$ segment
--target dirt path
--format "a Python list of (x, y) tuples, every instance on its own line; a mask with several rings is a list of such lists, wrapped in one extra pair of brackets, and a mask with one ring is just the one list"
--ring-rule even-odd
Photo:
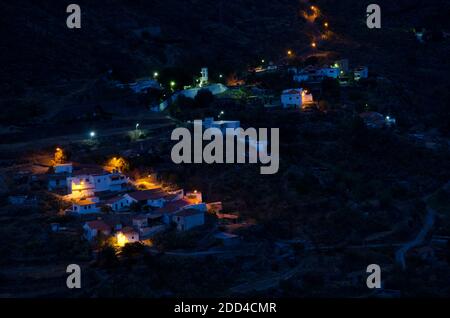
[(406, 267), (406, 261), (405, 257), (409, 250), (417, 246), (421, 245), (432, 228), (434, 224), (436, 211), (431, 208), (427, 206), (427, 213), (424, 224), (421, 230), (418, 234), (415, 239), (404, 244), (396, 253), (396, 260), (402, 267), (404, 270)]

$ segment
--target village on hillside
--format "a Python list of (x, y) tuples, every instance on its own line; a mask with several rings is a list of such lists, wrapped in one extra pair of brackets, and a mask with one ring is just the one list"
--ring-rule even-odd
[[(372, 47), (340, 33), (338, 21), (315, 1), (301, 1), (300, 10), (288, 9), (304, 27), (304, 40), (279, 43), (262, 43), (259, 49), (246, 49), (249, 55), (230, 62), (228, 54), (197, 58), (195, 54), (181, 59), (181, 55), (196, 45), (172, 35), (166, 38), (159, 28), (133, 29), (126, 45), (133, 49), (143, 45), (164, 46), (162, 63), (138, 64), (147, 53), (136, 56), (137, 71), (129, 60), (116, 59), (113, 64), (102, 63), (95, 78), (83, 79), (59, 78), (56, 87), (41, 85), (47, 108), (28, 103), (32, 98), (20, 100), (26, 107), (1, 122), (0, 165), (0, 222), (7, 244), (1, 245), (0, 297), (141, 297), (162, 298), (185, 297), (368, 297), (391, 298), (425, 295), (448, 295), (450, 291), (446, 283), (450, 277), (450, 168), (447, 118), (437, 102), (423, 105), (428, 93), (435, 98), (448, 96), (440, 82), (429, 92), (425, 82), (407, 86), (416, 79), (395, 65), (385, 65), (370, 57)], [(194, 134), (199, 129), (204, 142), (214, 140), (204, 132), (213, 131), (233, 141), (231, 165), (227, 161), (178, 163), (173, 158), (176, 128)], [(437, 50), (438, 43), (447, 43), (448, 34), (410, 25), (408, 29), (388, 29), (416, 50)], [(83, 269), (83, 290), (68, 290), (65, 285), (67, 264), (79, 264)], [(251, 157), (270, 156), (279, 151), (276, 173), (264, 175)], [(383, 268), (383, 285), (371, 290), (366, 287), (367, 265), (378, 264)], [(233, 136), (236, 131), (267, 129), (279, 130), (279, 145), (258, 135)], [(418, 52), (414, 58), (405, 57), (413, 70), (431, 77)], [(282, 23), (280, 42), (294, 35), (291, 24)], [(250, 18), (222, 31), (225, 35), (255, 22)], [(234, 150), (244, 150), (236, 162)], [(271, 30), (260, 27), (262, 34)], [(425, 110), (415, 109), (419, 103)]]

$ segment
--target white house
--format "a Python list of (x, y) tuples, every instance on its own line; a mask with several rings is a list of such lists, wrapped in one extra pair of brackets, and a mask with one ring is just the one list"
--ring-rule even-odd
[(63, 190), (67, 189), (67, 176), (64, 174), (60, 174), (62, 173), (58, 174), (49, 175), (48, 180), (48, 190), (50, 191), (54, 191), (59, 189)]
[(202, 87), (208, 84), (208, 68), (205, 67), (201, 69), (201, 76), (199, 84), (200, 87)]
[(362, 79), (368, 78), (368, 67), (364, 66), (363, 67), (359, 67), (354, 70), (354, 77), (355, 81), (360, 81), (358, 80)]
[(131, 205), (134, 201), (134, 203), (138, 203), (149, 206), (158, 208), (163, 207), (166, 201), (174, 200), (179, 197), (181, 198), (183, 194), (170, 194), (166, 192), (159, 188), (155, 189), (145, 190), (140, 191), (136, 191), (129, 193), (125, 194), (123, 197), (129, 200)]
[(90, 221), (85, 223), (83, 227), (84, 233), (85, 238), (89, 241), (91, 241), (100, 234), (102, 234), (105, 236), (109, 236), (111, 233), (111, 228), (108, 224), (101, 220), (93, 220), (95, 221)]
[(73, 171), (73, 167), (72, 163), (67, 163), (65, 164), (56, 164), (54, 167), (54, 172), (57, 174), (65, 173), (67, 174), (71, 174)]
[(137, 228), (138, 229), (145, 228), (143, 227), (148, 227), (148, 216), (144, 214), (140, 214), (142, 215), (137, 215), (132, 218), (132, 222), (133, 226)]
[(289, 89), (283, 91), (281, 97), (281, 101), (283, 108), (297, 108), (301, 107), (302, 103), (302, 89)]
[(172, 216), (178, 212), (182, 211), (186, 208), (190, 208), (200, 210), (205, 212), (207, 211), (207, 207), (205, 203), (201, 203), (195, 204), (186, 199), (181, 199), (183, 200), (178, 200), (166, 203), (163, 207), (155, 211), (155, 213), (161, 215), (162, 217), (162, 221), (166, 224), (170, 224), (172, 220)]
[(337, 79), (339, 77), (340, 73), (340, 69), (337, 67), (324, 67), (317, 70), (317, 75), (326, 77), (331, 78)]
[(110, 207), (112, 211), (117, 211), (126, 210), (131, 204), (132, 203), (130, 199), (126, 197), (122, 196), (118, 196), (114, 197), (104, 201), (104, 203), (105, 205)]
[(341, 70), (339, 64), (336, 63), (335, 65), (329, 66), (318, 67), (310, 65), (299, 71), (293, 77), (294, 81), (301, 82), (317, 82), (321, 80), (325, 77), (331, 78), (335, 78), (335, 79), (339, 78)]
[(124, 227), (120, 232), (125, 238), (126, 239), (126, 243), (131, 243), (138, 242), (139, 240), (139, 232), (132, 228), (132, 227), (126, 226), (128, 227)]
[(100, 209), (98, 205), (99, 199), (95, 197), (90, 197), (92, 198), (89, 198), (77, 200), (72, 204), (72, 212), (79, 214), (87, 214), (96, 213), (100, 212)]
[(172, 221), (176, 224), (177, 230), (182, 231), (186, 231), (191, 229), (195, 227), (203, 225), (205, 222), (205, 211), (197, 209), (192, 208), (188, 208), (176, 213), (172, 218)]
[(72, 194), (75, 197), (89, 196), (93, 196), (96, 192), (109, 191), (120, 191), (124, 189), (129, 182), (128, 178), (120, 173), (116, 172), (111, 173), (98, 169), (94, 172), (89, 172), (82, 170), (79, 172), (75, 172), (73, 176), (67, 177), (67, 183), (68, 193)]

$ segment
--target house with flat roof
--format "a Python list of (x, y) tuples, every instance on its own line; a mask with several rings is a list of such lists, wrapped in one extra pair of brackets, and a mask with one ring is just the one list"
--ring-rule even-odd
[(200, 209), (190, 208), (181, 210), (173, 215), (172, 220), (176, 225), (177, 230), (182, 231), (186, 231), (198, 226), (204, 225), (205, 221), (205, 211)]
[(89, 241), (91, 241), (101, 234), (105, 236), (107, 236), (111, 235), (112, 231), (112, 227), (102, 220), (93, 220), (95, 221), (90, 221), (85, 223), (83, 226), (84, 233), (84, 237)]
[(97, 197), (89, 197), (91, 198), (87, 198), (75, 200), (72, 204), (72, 212), (78, 214), (88, 214), (99, 213), (100, 211), (100, 207), (98, 206), (99, 200)]

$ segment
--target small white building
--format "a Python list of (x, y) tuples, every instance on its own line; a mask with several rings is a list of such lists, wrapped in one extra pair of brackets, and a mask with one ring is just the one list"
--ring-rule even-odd
[(302, 89), (289, 89), (283, 91), (281, 97), (281, 101), (283, 108), (300, 108), (302, 104)]
[(65, 164), (56, 164), (54, 167), (54, 172), (57, 174), (63, 174), (61, 173), (71, 174), (73, 171), (73, 167), (72, 163), (67, 163)]
[(200, 74), (201, 72), (201, 77), (200, 79), (199, 86), (202, 87), (208, 84), (209, 79), (208, 78), (208, 68), (204, 67), (203, 69), (202, 67)]
[(204, 225), (205, 221), (205, 211), (200, 210), (192, 208), (188, 208), (176, 213), (171, 220), (176, 224), (177, 230), (182, 231), (186, 231), (198, 226)]
[(339, 77), (340, 73), (340, 69), (337, 67), (325, 67), (318, 69), (317, 74), (317, 75), (326, 77), (331, 78), (337, 79)]
[(126, 243), (131, 243), (138, 242), (139, 240), (139, 232), (132, 228), (132, 227), (126, 226), (128, 227), (124, 227), (120, 232), (125, 238), (126, 239)]
[(354, 77), (355, 81), (360, 81), (358, 80), (362, 79), (368, 78), (368, 67), (364, 66), (360, 67), (359, 67), (354, 70)]
[(132, 218), (132, 223), (135, 228), (140, 229), (146, 227), (148, 227), (148, 216), (144, 214), (140, 214), (142, 215), (137, 215)]
[(190, 203), (194, 204), (198, 204), (203, 202), (202, 199), (202, 194), (200, 191), (194, 190), (195, 191), (187, 192), (184, 198), (190, 202)]
[(98, 213), (100, 212), (100, 208), (98, 206), (99, 199), (95, 197), (90, 197), (92, 198), (89, 198), (77, 200), (72, 204), (72, 212), (76, 213), (77, 214), (87, 214)]
[(85, 223), (83, 227), (84, 233), (85, 238), (89, 241), (91, 241), (100, 234), (104, 235), (105, 236), (109, 236), (111, 233), (111, 228), (108, 224), (101, 220), (93, 220), (95, 221), (90, 221)]
[(116, 211), (115, 212), (124, 210), (128, 209), (132, 202), (131, 203), (130, 199), (124, 196), (117, 196), (115, 197), (114, 197), (104, 201), (104, 203), (105, 205), (110, 207), (112, 211)]

